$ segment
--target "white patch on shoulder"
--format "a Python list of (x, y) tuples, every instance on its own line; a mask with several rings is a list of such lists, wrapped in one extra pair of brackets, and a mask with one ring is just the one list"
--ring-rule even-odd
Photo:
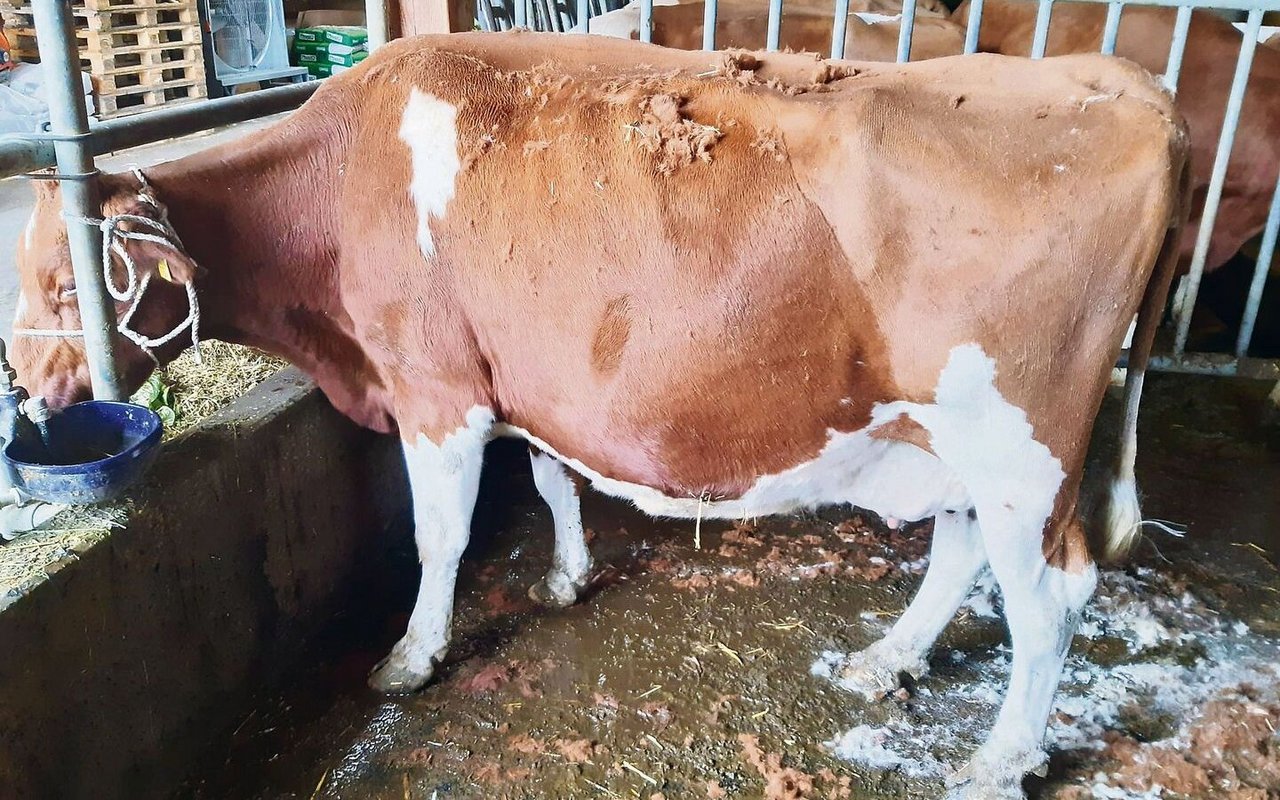
[(428, 258), (435, 255), (435, 246), (429, 223), (431, 218), (442, 218), (448, 204), (454, 195), (456, 176), (460, 169), (456, 122), (458, 109), (450, 103), (413, 87), (403, 114), (398, 136), (411, 148), (412, 174), (409, 192), (415, 203), (418, 216), (417, 238), (421, 252)]

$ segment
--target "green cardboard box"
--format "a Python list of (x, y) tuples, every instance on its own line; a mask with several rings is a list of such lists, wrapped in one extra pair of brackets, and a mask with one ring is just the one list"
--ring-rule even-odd
[(337, 65), (351, 67), (368, 57), (368, 51), (358, 51), (353, 53), (340, 55), (321, 52), (296, 52), (297, 64), (306, 66), (319, 65)]
[(295, 54), (310, 53), (316, 53), (342, 55), (349, 55), (356, 52), (368, 51), (368, 41), (353, 45), (336, 43), (327, 41), (299, 41), (295, 40), (293, 49)]
[(298, 29), (295, 34), (295, 41), (300, 43), (309, 42), (328, 42), (343, 45), (353, 46), (367, 43), (368, 39), (367, 28), (356, 26), (317, 26)]

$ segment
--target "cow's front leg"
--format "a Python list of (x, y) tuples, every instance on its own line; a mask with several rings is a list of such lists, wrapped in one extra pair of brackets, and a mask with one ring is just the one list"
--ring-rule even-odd
[(843, 664), (840, 675), (842, 685), (860, 692), (870, 699), (877, 699), (897, 689), (902, 673), (918, 679), (927, 672), (927, 657), (934, 643), (970, 591), (988, 561), (973, 509), (958, 509), (938, 514), (935, 519), (929, 566), (919, 590), (906, 610), (884, 637), (864, 650), (850, 655)]
[(554, 527), (554, 553), (552, 567), (544, 578), (530, 588), (529, 595), (535, 602), (556, 607), (565, 607), (574, 604), (589, 581), (592, 563), (582, 523), (580, 497), (581, 479), (571, 473), (557, 460), (531, 446), (530, 457), (535, 485), (540, 495), (550, 508)]
[(457, 569), (469, 538), (471, 518), (477, 494), (484, 450), (493, 422), (493, 414), (476, 409), (467, 416), (467, 424), (442, 438), (439, 444), (420, 434), (416, 442), (405, 442), (403, 446), (414, 510), (415, 538), (422, 570), (417, 599), (405, 635), (370, 675), (370, 686), (383, 692), (412, 692), (428, 682), (435, 666), (444, 658), (449, 644)]

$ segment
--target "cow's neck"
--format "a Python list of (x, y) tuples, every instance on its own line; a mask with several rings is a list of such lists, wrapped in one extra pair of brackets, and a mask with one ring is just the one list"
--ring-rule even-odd
[(205, 271), (198, 284), (203, 336), (254, 346), (284, 357), (312, 375), (339, 409), (375, 430), (390, 428), (376, 377), (351, 333), (350, 320), (338, 290), (339, 172), (344, 145), (334, 130), (313, 130), (299, 125), (282, 132), (283, 126), (146, 171), (188, 251)]

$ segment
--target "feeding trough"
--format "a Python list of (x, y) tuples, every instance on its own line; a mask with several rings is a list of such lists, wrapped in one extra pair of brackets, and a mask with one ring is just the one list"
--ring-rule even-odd
[(34, 499), (57, 504), (84, 504), (100, 502), (116, 497), (140, 477), (158, 453), (163, 427), (159, 415), (145, 407), (124, 402), (88, 401), (72, 405), (48, 419), (46, 437), (20, 436), (6, 446), (2, 454), (4, 462), (12, 468), (23, 491)]

